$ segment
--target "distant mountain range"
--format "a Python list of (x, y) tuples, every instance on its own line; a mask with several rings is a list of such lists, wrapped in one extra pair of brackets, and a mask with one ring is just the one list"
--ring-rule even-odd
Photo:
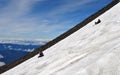
[(31, 52), (37, 48), (47, 43), (49, 41), (40, 40), (42, 41), (34, 40), (0, 40), (0, 66), (5, 65), (3, 64), (7, 64), (14, 61), (19, 58), (25, 55), (30, 52)]
[(7, 43), (14, 44), (27, 45), (43, 45), (49, 41), (43, 40), (38, 41), (40, 40), (0, 40), (0, 43)]

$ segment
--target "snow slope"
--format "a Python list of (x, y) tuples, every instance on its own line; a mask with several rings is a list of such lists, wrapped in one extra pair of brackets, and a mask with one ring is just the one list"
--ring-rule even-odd
[[(105, 13), (93, 21), (88, 24), (88, 25), (77, 31), (71, 35), (59, 42), (53, 46), (49, 48), (44, 52), (45, 56), (41, 58), (37, 58), (38, 56), (38, 55), (26, 61), (10, 70), (0, 75), (120, 75), (120, 3), (119, 3)], [(101, 19), (102, 22), (100, 24), (96, 25), (94, 25), (94, 22), (97, 21), (98, 18)]]

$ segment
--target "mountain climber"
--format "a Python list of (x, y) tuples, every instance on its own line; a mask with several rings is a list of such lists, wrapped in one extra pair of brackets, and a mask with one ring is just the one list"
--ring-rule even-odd
[(99, 18), (97, 22), (95, 22), (95, 25), (101, 23), (101, 20)]
[(38, 58), (41, 57), (45, 56), (44, 55), (43, 52), (39, 52), (39, 54)]

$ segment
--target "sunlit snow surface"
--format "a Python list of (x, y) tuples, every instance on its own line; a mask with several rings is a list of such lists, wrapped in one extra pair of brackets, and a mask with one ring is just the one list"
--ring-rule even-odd
[[(12, 69), (0, 75), (120, 75), (120, 3), (102, 15), (95, 20), (88, 24), (88, 25), (77, 31), (71, 35), (53, 46), (49, 48), (44, 52), (45, 56), (41, 58), (36, 58), (39, 56), (37, 55)], [(98, 18), (101, 19), (102, 22), (100, 24), (96, 25), (94, 25), (94, 22), (97, 21)]]

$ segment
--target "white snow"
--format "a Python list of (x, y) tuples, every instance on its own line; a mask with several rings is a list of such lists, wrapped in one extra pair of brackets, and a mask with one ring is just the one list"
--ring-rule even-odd
[[(116, 5), (111, 9), (93, 21), (91, 22), (86, 26), (72, 34), (68, 37), (59, 42), (53, 46), (49, 48), (44, 52), (45, 56), (41, 58), (37, 58), (38, 56), (38, 55), (28, 60), (6, 72), (0, 75), (120, 75), (120, 3)], [(94, 23), (97, 19), (101, 19), (102, 22), (100, 24), (96, 25), (94, 25)]]

